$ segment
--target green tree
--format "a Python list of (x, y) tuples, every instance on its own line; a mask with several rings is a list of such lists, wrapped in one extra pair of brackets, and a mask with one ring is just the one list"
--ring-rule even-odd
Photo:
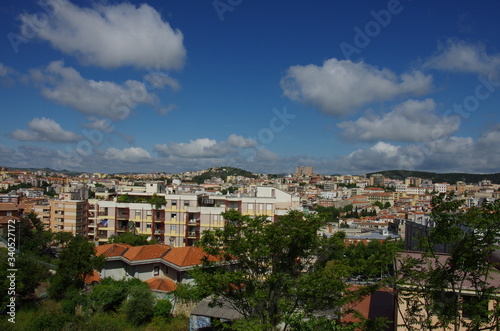
[(162, 300), (158, 300), (155, 305), (154, 308), (154, 314), (155, 318), (157, 316), (165, 319), (169, 319), (172, 315), (172, 310), (173, 306), (169, 299), (164, 299)]
[(115, 280), (111, 278), (104, 278), (100, 283), (94, 286), (89, 296), (89, 307), (95, 312), (116, 312), (128, 296), (131, 288), (135, 286), (143, 286), (144, 283), (135, 278), (120, 280)]
[(123, 194), (125, 195), (119, 195), (117, 198), (117, 202), (122, 203), (130, 203), (131, 201), (131, 200), (128, 194)]
[(128, 322), (134, 325), (138, 326), (146, 323), (150, 321), (154, 314), (154, 298), (152, 293), (147, 284), (143, 283), (145, 286), (137, 285), (130, 288), (129, 295), (128, 299), (124, 302), (123, 307), (123, 311), (125, 315)]
[(56, 273), (51, 279), (48, 291), (50, 296), (56, 299), (60, 299), (64, 298), (66, 291), (74, 289), (79, 290), (83, 288), (85, 278), (93, 274), (94, 270), (100, 270), (104, 266), (105, 260), (104, 255), (96, 256), (95, 246), (82, 236), (75, 236), (68, 244), (66, 248), (61, 253), (57, 264)]
[[(15, 257), (15, 269), (18, 269), (15, 273), (15, 294), (22, 300), (31, 298), (34, 294), (37, 287), (49, 277), (48, 268), (38, 262), (32, 257), (19, 251)], [(7, 249), (2, 248), (0, 251), (0, 295), (1, 301), (0, 306), (0, 310), (3, 310), (8, 302), (10, 296), (8, 295), (11, 279), (6, 277), (11, 276), (11, 273), (8, 269), (14, 269), (9, 263), (8, 257), (9, 257)]]
[(224, 228), (205, 232), (199, 244), (211, 258), (205, 257), (202, 267), (195, 268), (191, 275), (195, 280), (194, 284), (180, 284), (176, 293), (180, 298), (196, 300), (211, 296), (213, 305), (227, 302), (245, 317), (246, 321), (258, 321), (259, 325), (270, 328), (286, 320), (288, 316), (300, 312), (310, 316), (316, 309), (337, 309), (339, 315), (350, 312), (349, 308), (341, 311), (346, 304), (360, 299), (362, 291), (346, 291), (346, 285), (342, 279), (350, 274), (349, 267), (342, 261), (344, 253), (344, 233), (340, 232), (328, 239), (317, 235), (318, 229), (325, 225), (325, 221), (314, 215), (305, 215), (295, 210), (273, 222), (262, 216), (250, 217), (233, 210), (222, 214), (227, 221)]
[(156, 241), (148, 241), (148, 236), (146, 235), (138, 235), (128, 231), (129, 232), (124, 232), (117, 235), (117, 236), (113, 235), (109, 237), (108, 242), (111, 243), (122, 243), (132, 245), (132, 246), (136, 246), (147, 245), (156, 243)]
[(71, 241), (74, 236), (71, 232), (61, 231), (60, 232), (56, 232), (53, 237), (54, 240), (58, 241), (60, 245), (64, 247), (65, 245)]
[(32, 211), (24, 217), (21, 217), (19, 222), (17, 225), (19, 228), (19, 246), (20, 250), (24, 251), (28, 251), (33, 253), (37, 255), (40, 255), (48, 249), (52, 240), (53, 235), (51, 231), (44, 228), (43, 222), (39, 219), (37, 214)]
[(159, 196), (155, 193), (149, 200), (149, 203), (156, 209), (161, 209), (162, 206), (166, 205), (166, 201), (164, 197)]
[[(397, 296), (401, 307), (407, 307), (401, 311), (406, 328), (410, 330), (453, 329), (458, 330), (461, 326), (471, 330), (494, 329), (499, 327), (500, 309), (497, 304), (489, 306), (490, 301), (498, 302), (498, 290), (490, 281), (492, 276), (498, 272), (492, 259), (492, 254), (499, 249), (500, 233), (500, 201), (474, 208), (462, 209), (463, 201), (440, 195), (433, 198), (431, 218), (433, 226), (428, 229), (428, 233), (420, 239), (421, 254), (403, 255), (398, 259), (397, 270)], [(449, 255), (439, 254), (438, 248), (449, 246)], [(432, 320), (429, 316), (436, 316)]]

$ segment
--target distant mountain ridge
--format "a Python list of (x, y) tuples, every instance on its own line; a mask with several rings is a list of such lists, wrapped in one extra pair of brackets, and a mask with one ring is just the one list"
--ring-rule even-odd
[(493, 183), (500, 184), (500, 173), (488, 174), (479, 174), (457, 173), (441, 173), (429, 172), (406, 170), (386, 170), (375, 172), (365, 174), (369, 176), (373, 174), (381, 174), (388, 178), (395, 179), (403, 179), (407, 177), (417, 177), (425, 179), (429, 179), (433, 181), (433, 183), (446, 182), (454, 185), (457, 181), (463, 181), (468, 184), (473, 183), (477, 183), (483, 180), (489, 180)]

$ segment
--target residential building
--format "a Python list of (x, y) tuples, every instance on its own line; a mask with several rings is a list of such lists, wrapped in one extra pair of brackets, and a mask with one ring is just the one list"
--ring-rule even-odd
[(50, 200), (50, 229), (54, 232), (59, 232), (61, 231), (70, 232), (74, 235), (86, 235), (87, 231), (87, 200)]
[(128, 231), (134, 231), (139, 234), (144, 234), (153, 239), (173, 247), (192, 246), (200, 239), (203, 231), (223, 227), (225, 221), (220, 213), (234, 209), (246, 215), (264, 215), (272, 219), (280, 215), (284, 215), (290, 210), (301, 210), (300, 199), (293, 195), (273, 187), (257, 186), (251, 194), (226, 195), (201, 193), (197, 194), (174, 194), (150, 192), (126, 192), (132, 201), (148, 200), (155, 193), (159, 196), (165, 198), (166, 204), (160, 208), (145, 202), (138, 203), (134, 202), (127, 203), (114, 201), (89, 200), (88, 237), (99, 244), (106, 243), (109, 237)]

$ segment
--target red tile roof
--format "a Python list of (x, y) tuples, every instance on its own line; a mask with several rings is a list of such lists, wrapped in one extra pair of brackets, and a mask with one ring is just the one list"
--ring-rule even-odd
[[(187, 247), (180, 247), (172, 248), (163, 258), (163, 259), (176, 265), (182, 267), (189, 266), (193, 266), (201, 264), (201, 260), (206, 255), (201, 247), (189, 246)], [(216, 261), (215, 257), (209, 257), (209, 261)]]
[(169, 278), (158, 277), (154, 277), (147, 280), (146, 281), (146, 282), (149, 286), (151, 290), (155, 290), (159, 291), (170, 292), (174, 291), (176, 288), (176, 283), (172, 280)]
[(96, 248), (96, 256), (99, 256), (103, 254), (107, 257), (120, 256), (128, 249), (132, 247), (134, 247), (128, 244), (120, 244), (117, 243), (113, 244), (109, 244), (98, 246)]
[(151, 245), (137, 246), (129, 248), (123, 255), (123, 257), (129, 260), (133, 261), (142, 260), (146, 260), (160, 258), (166, 254), (170, 249), (171, 251), (171, 246), (167, 245), (159, 244), (154, 244), (156, 245)]
[(93, 282), (97, 282), (101, 281), (101, 279), (100, 275), (98, 271), (94, 270), (92, 275), (86, 276), (84, 280), (85, 284), (92, 284)]

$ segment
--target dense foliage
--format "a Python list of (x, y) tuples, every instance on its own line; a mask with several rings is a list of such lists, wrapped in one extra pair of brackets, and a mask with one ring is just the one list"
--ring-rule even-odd
[(217, 260), (206, 258), (203, 267), (196, 268), (191, 274), (196, 284), (187, 284), (179, 286), (177, 293), (180, 298), (196, 300), (210, 296), (213, 304), (228, 303), (245, 317), (245, 323), (255, 323), (265, 329), (270, 329), (280, 323), (285, 322), (292, 316), (298, 313), (311, 317), (316, 311), (328, 308), (333, 309), (333, 318), (338, 321), (342, 315), (352, 312), (348, 307), (349, 303), (356, 302), (376, 288), (370, 286), (347, 292), (347, 285), (343, 280), (351, 274), (351, 268), (345, 263), (344, 252), (344, 233), (340, 232), (328, 239), (317, 235), (317, 230), (326, 224), (323, 219), (314, 215), (307, 216), (293, 210), (273, 223), (264, 216), (251, 217), (232, 210), (222, 214), (227, 221), (225, 228), (205, 232), (200, 242), (205, 252)]
[[(397, 269), (398, 299), (402, 309), (403, 321), (408, 330), (425, 330), (451, 328), (455, 330), (464, 327), (470, 330), (495, 329), (500, 326), (500, 308), (498, 304), (498, 289), (494, 282), (489, 282), (494, 278), (498, 279), (498, 272), (493, 254), (498, 252), (500, 241), (500, 200), (480, 207), (461, 209), (464, 201), (445, 198), (441, 195), (433, 200), (432, 220), (434, 224), (425, 235), (420, 238), (420, 249), (424, 252), (420, 255), (403, 257)], [(449, 257), (438, 253), (443, 250), (449, 251)]]

